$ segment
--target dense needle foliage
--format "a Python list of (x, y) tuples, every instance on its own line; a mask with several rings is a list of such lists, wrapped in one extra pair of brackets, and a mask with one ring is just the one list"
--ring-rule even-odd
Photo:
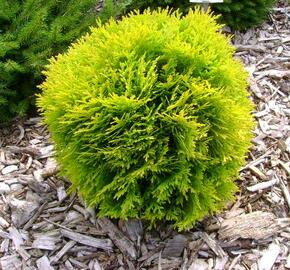
[[(81, 36), (84, 32), (88, 31), (90, 25), (95, 25), (97, 14), (95, 9), (97, 1), (91, 0), (0, 0), (0, 112), (0, 123), (7, 120), (16, 115), (22, 115), (29, 109), (34, 102), (34, 94), (36, 90), (36, 85), (40, 83), (42, 78), (41, 73), (43, 66), (47, 64), (47, 59), (56, 54), (65, 51), (69, 44)], [(100, 15), (102, 19), (106, 19), (117, 12), (118, 5), (112, 6), (112, 0), (107, 0), (105, 7)]]
[(37, 100), (56, 145), (57, 157), (62, 167), (62, 172), (71, 180), (73, 189), (77, 189), (88, 205), (98, 206), (99, 215), (125, 219), (131, 217), (145, 218), (153, 224), (159, 220), (168, 220), (180, 229), (190, 228), (197, 220), (224, 207), (225, 203), (233, 198), (236, 187), (233, 181), (242, 165), (250, 143), (252, 123), (251, 111), (252, 105), (248, 98), (246, 78), (246, 74), (240, 62), (232, 57), (234, 49), (229, 44), (229, 39), (219, 33), (219, 27), (213, 17), (198, 10), (180, 18), (180, 14), (160, 10), (125, 17), (122, 21), (101, 25), (76, 43), (66, 53), (51, 60), (46, 72), (47, 79), (41, 86), (43, 93)]
[[(250, 27), (255, 26), (262, 22), (265, 18), (270, 9), (274, 4), (275, 0), (224, 0), (224, 3), (213, 4), (211, 7), (216, 14), (221, 14), (220, 20), (227, 25), (235, 29), (242, 30)], [(169, 6), (176, 9), (177, 8), (184, 12), (187, 12), (189, 8), (195, 4), (188, 1), (190, 0), (146, 0), (142, 1), (138, 0), (132, 0), (131, 4), (128, 9), (132, 9), (137, 8), (142, 10), (148, 7), (155, 8), (160, 7), (164, 7)]]

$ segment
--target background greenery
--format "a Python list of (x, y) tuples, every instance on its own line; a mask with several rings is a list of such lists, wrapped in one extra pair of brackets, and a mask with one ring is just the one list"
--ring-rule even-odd
[(9, 120), (16, 115), (23, 115), (28, 109), (33, 108), (34, 100), (34, 96), (37, 91), (36, 87), (42, 80), (42, 71), (44, 67), (48, 62), (48, 58), (52, 56), (65, 51), (69, 45), (83, 34), (88, 31), (90, 26), (96, 25), (96, 18), (99, 17), (105, 22), (111, 16), (116, 16), (119, 12), (125, 8), (125, 1), (117, 5), (108, 0), (105, 7), (100, 14), (96, 12), (96, 0), (4, 0), (0, 0), (0, 112), (0, 122), (4, 122)]
[[(243, 30), (248, 28), (259, 24), (266, 18), (267, 14), (276, 1), (274, 0), (224, 0), (223, 3), (212, 4), (211, 7), (214, 12), (221, 15), (220, 20), (223, 23), (237, 30)], [(189, 0), (146, 0), (142, 1), (138, 0), (132, 0), (130, 5), (128, 7), (130, 10), (135, 8), (143, 10), (148, 7), (155, 8), (160, 7), (164, 7), (168, 6), (175, 9), (178, 8), (184, 13), (188, 12), (189, 8), (194, 6), (194, 3), (190, 3)]]

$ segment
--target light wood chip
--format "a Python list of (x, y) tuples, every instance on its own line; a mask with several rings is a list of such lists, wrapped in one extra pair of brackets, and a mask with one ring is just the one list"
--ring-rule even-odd
[(9, 152), (17, 154), (22, 153), (24, 153), (34, 157), (36, 157), (40, 155), (40, 151), (37, 148), (33, 147), (24, 147), (12, 146), (8, 146), (4, 148), (5, 151), (9, 151)]
[(219, 231), (219, 238), (224, 239), (228, 238), (231, 239), (235, 238), (254, 239), (258, 240), (259, 239), (264, 239), (274, 235), (281, 230), (283, 226), (275, 216), (272, 213), (257, 211), (251, 213), (242, 215), (222, 221), (220, 230)]
[(9, 248), (9, 244), (10, 240), (8, 239), (4, 239), (1, 244), (0, 248), (0, 252), (3, 253), (8, 252)]
[(63, 201), (67, 196), (64, 186), (59, 186), (57, 189), (57, 196), (59, 201)]
[(131, 240), (128, 239), (117, 227), (117, 226), (112, 223), (109, 219), (105, 218), (99, 218), (97, 222), (99, 223), (103, 231), (107, 232), (107, 233), (112, 240), (115, 244), (120, 250), (123, 254), (128, 254), (131, 258), (135, 260), (137, 257), (137, 252), (135, 247)]
[(279, 161), (279, 163), (283, 169), (287, 172), (288, 175), (290, 175), (290, 168), (289, 164), (287, 164), (281, 161)]
[(22, 247), (18, 247), (16, 250), (19, 255), (26, 261), (28, 261), (31, 257), (31, 255)]
[(274, 79), (290, 78), (290, 71), (288, 70), (277, 70), (271, 69), (273, 70), (268, 70), (259, 72), (255, 72), (255, 76), (256, 74), (259, 78), (260, 79), (266, 76), (266, 77), (270, 77)]
[(90, 217), (90, 213), (87, 211), (88, 210), (78, 205), (74, 205), (73, 208), (83, 215), (86, 220)]
[(286, 258), (286, 263), (285, 267), (288, 269), (290, 269), (290, 254), (289, 252), (287, 259)]
[(2, 217), (0, 215), (0, 227), (6, 228), (9, 227), (10, 224)]
[(50, 163), (50, 166), (43, 169), (42, 172), (41, 177), (42, 175), (43, 179), (45, 179), (51, 176), (56, 175), (59, 171), (59, 167), (56, 163), (52, 163), (51, 165)]
[(56, 247), (56, 243), (60, 241), (60, 235), (58, 231), (52, 231), (48, 233), (36, 234), (34, 236), (35, 239), (32, 244), (32, 247), (35, 248), (46, 250), (54, 250)]
[(112, 250), (113, 244), (111, 240), (109, 239), (99, 239), (86, 235), (63, 229), (61, 229), (61, 234), (65, 237), (70, 239), (74, 241), (82, 244), (85, 245), (98, 248), (104, 250)]
[(228, 256), (224, 256), (226, 257), (217, 257), (215, 261), (215, 263), (214, 270), (222, 270), (226, 269), (225, 267), (228, 260)]
[(275, 185), (278, 181), (277, 179), (272, 179), (272, 180), (264, 182), (259, 183), (249, 187), (247, 187), (247, 191), (248, 190), (252, 192), (255, 192), (261, 190), (269, 188)]
[(1, 230), (0, 231), (0, 237), (6, 239), (11, 239), (10, 234)]
[(10, 237), (11, 238), (16, 249), (17, 249), (22, 245), (24, 244), (23, 238), (21, 234), (19, 232), (15, 227), (11, 227), (8, 229)]
[(26, 230), (30, 228), (42, 212), (45, 207), (47, 203), (48, 202), (44, 202), (37, 210), (36, 212), (31, 218), (24, 226), (23, 229)]
[(241, 258), (241, 254), (240, 254), (234, 258), (229, 266), (228, 270), (232, 270), (236, 265), (240, 259)]
[(15, 198), (10, 199), (12, 200), (8, 200), (8, 203), (10, 207), (12, 212), (11, 217), (13, 224), (18, 228), (20, 227), (30, 220), (31, 218), (37, 210), (39, 206), (39, 203), (35, 201), (36, 202), (30, 202), (22, 200), (19, 200)]
[[(69, 258), (69, 260), (72, 264), (78, 268), (83, 269), (88, 269), (87, 265), (72, 258)], [(75, 270), (75, 267), (74, 268)]]
[(254, 174), (263, 180), (266, 180), (267, 178), (267, 177), (261, 170), (256, 167), (252, 165), (248, 167)]
[(208, 270), (208, 264), (206, 260), (202, 259), (195, 259), (193, 263), (189, 266), (188, 270)]
[(103, 270), (103, 269), (99, 263), (97, 259), (92, 260), (89, 264), (89, 269), (92, 270)]
[(22, 263), (18, 256), (16, 255), (7, 255), (9, 256), (5, 256), (0, 259), (0, 263), (1, 263), (2, 270), (18, 270), (22, 269)]
[(72, 263), (68, 260), (65, 261), (65, 266), (67, 269), (68, 270), (75, 270), (74, 265), (73, 267)]
[(47, 256), (44, 256), (40, 258), (36, 261), (37, 266), (39, 270), (54, 270), (54, 269), (51, 265), (49, 260)]
[(263, 256), (259, 259), (258, 264), (259, 270), (271, 270), (280, 252), (280, 247), (278, 244), (272, 243), (268, 248), (268, 249), (263, 252)]
[(235, 45), (237, 52), (244, 51), (250, 51), (265, 52), (267, 48), (261, 45), (249, 45), (235, 44)]
[(288, 184), (285, 184), (283, 180), (281, 180), (280, 185), (286, 201), (288, 205), (288, 206), (290, 210), (290, 196), (289, 189), (287, 185)]
[(222, 258), (226, 257), (227, 256), (226, 254), (220, 246), (217, 241), (216, 241), (205, 232), (202, 232), (201, 235), (201, 237), (213, 252), (218, 256)]
[(39, 149), (40, 153), (40, 156), (37, 158), (42, 159), (52, 157), (54, 156), (54, 147), (53, 145), (49, 145), (44, 147), (43, 147)]
[(55, 263), (58, 262), (70, 249), (77, 243), (74, 241), (71, 241), (67, 242), (63, 248), (51, 259), (51, 263)]

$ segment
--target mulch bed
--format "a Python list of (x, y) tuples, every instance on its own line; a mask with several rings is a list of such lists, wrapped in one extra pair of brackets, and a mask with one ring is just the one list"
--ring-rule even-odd
[(289, 216), (290, 202), (289, 186), (290, 166), (290, 97), (290, 5), (281, 1), (272, 11), (267, 22), (261, 26), (243, 33), (235, 32), (233, 42), (237, 49), (236, 55), (244, 62), (250, 74), (250, 89), (251, 97), (256, 105), (255, 115), (257, 122), (253, 144), (246, 166), (241, 169), (240, 177), (237, 181), (240, 189), (236, 202), (229, 204), (225, 211), (215, 216), (207, 218), (197, 224), (191, 231), (179, 233), (166, 224), (152, 230), (147, 229), (146, 224), (136, 220), (121, 221), (102, 218), (97, 220), (94, 209), (87, 209), (76, 194), (67, 192), (69, 180), (57, 176), (58, 167), (53, 158), (54, 152), (48, 131), (38, 117), (15, 122), (11, 127), (0, 129), (0, 269), (6, 270), (23, 269), (39, 269), (43, 270), (58, 269), (181, 269), (199, 270), (214, 269), (249, 269), (253, 270), (290, 269), (290, 220)]

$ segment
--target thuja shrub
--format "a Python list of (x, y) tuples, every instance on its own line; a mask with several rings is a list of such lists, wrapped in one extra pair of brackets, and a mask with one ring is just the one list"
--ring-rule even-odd
[[(234, 29), (243, 30), (253, 26), (255, 26), (263, 22), (267, 15), (269, 11), (273, 6), (276, 0), (224, 0), (224, 2), (211, 5), (212, 10), (217, 14), (221, 14), (220, 21)], [(183, 12), (187, 12), (189, 8), (195, 4), (188, 1), (190, 0), (156, 0), (158, 1), (150, 0), (141, 1), (139, 0), (132, 0), (131, 4), (129, 7), (129, 9), (137, 8), (143, 10), (148, 7), (155, 8), (160, 7), (164, 7), (168, 6), (172, 8), (179, 8)]]
[(97, 1), (95, 0), (30, 0), (0, 0), (0, 112), (0, 123), (8, 120), (17, 115), (23, 115), (29, 108), (33, 108), (34, 100), (34, 94), (37, 90), (36, 86), (41, 82), (42, 78), (41, 72), (44, 66), (48, 63), (46, 59), (65, 51), (69, 45), (83, 34), (88, 31), (90, 26), (95, 24), (97, 15), (106, 21), (112, 15), (116, 15), (119, 9), (124, 8), (112, 4), (112, 0), (107, 0), (104, 7), (100, 13), (96, 12)]
[(180, 230), (192, 227), (195, 221), (224, 207), (225, 203), (232, 199), (237, 188), (233, 180), (237, 177), (239, 168), (243, 165), (250, 141), (253, 123), (251, 115), (252, 105), (248, 98), (246, 74), (241, 63), (232, 57), (234, 50), (229, 40), (219, 32), (220, 27), (212, 16), (199, 10), (189, 12), (187, 16), (181, 18), (180, 14), (160, 10), (141, 14), (132, 14), (118, 22), (111, 21), (92, 30), (91, 34), (87, 35), (71, 46), (68, 52), (51, 60), (45, 73), (47, 77), (41, 88), (43, 92), (37, 100), (56, 146), (57, 158), (62, 167), (62, 173), (72, 181), (72, 189), (77, 190), (89, 206), (98, 206), (98, 215), (124, 219), (131, 217), (142, 218), (154, 224), (158, 221), (170, 221)]

